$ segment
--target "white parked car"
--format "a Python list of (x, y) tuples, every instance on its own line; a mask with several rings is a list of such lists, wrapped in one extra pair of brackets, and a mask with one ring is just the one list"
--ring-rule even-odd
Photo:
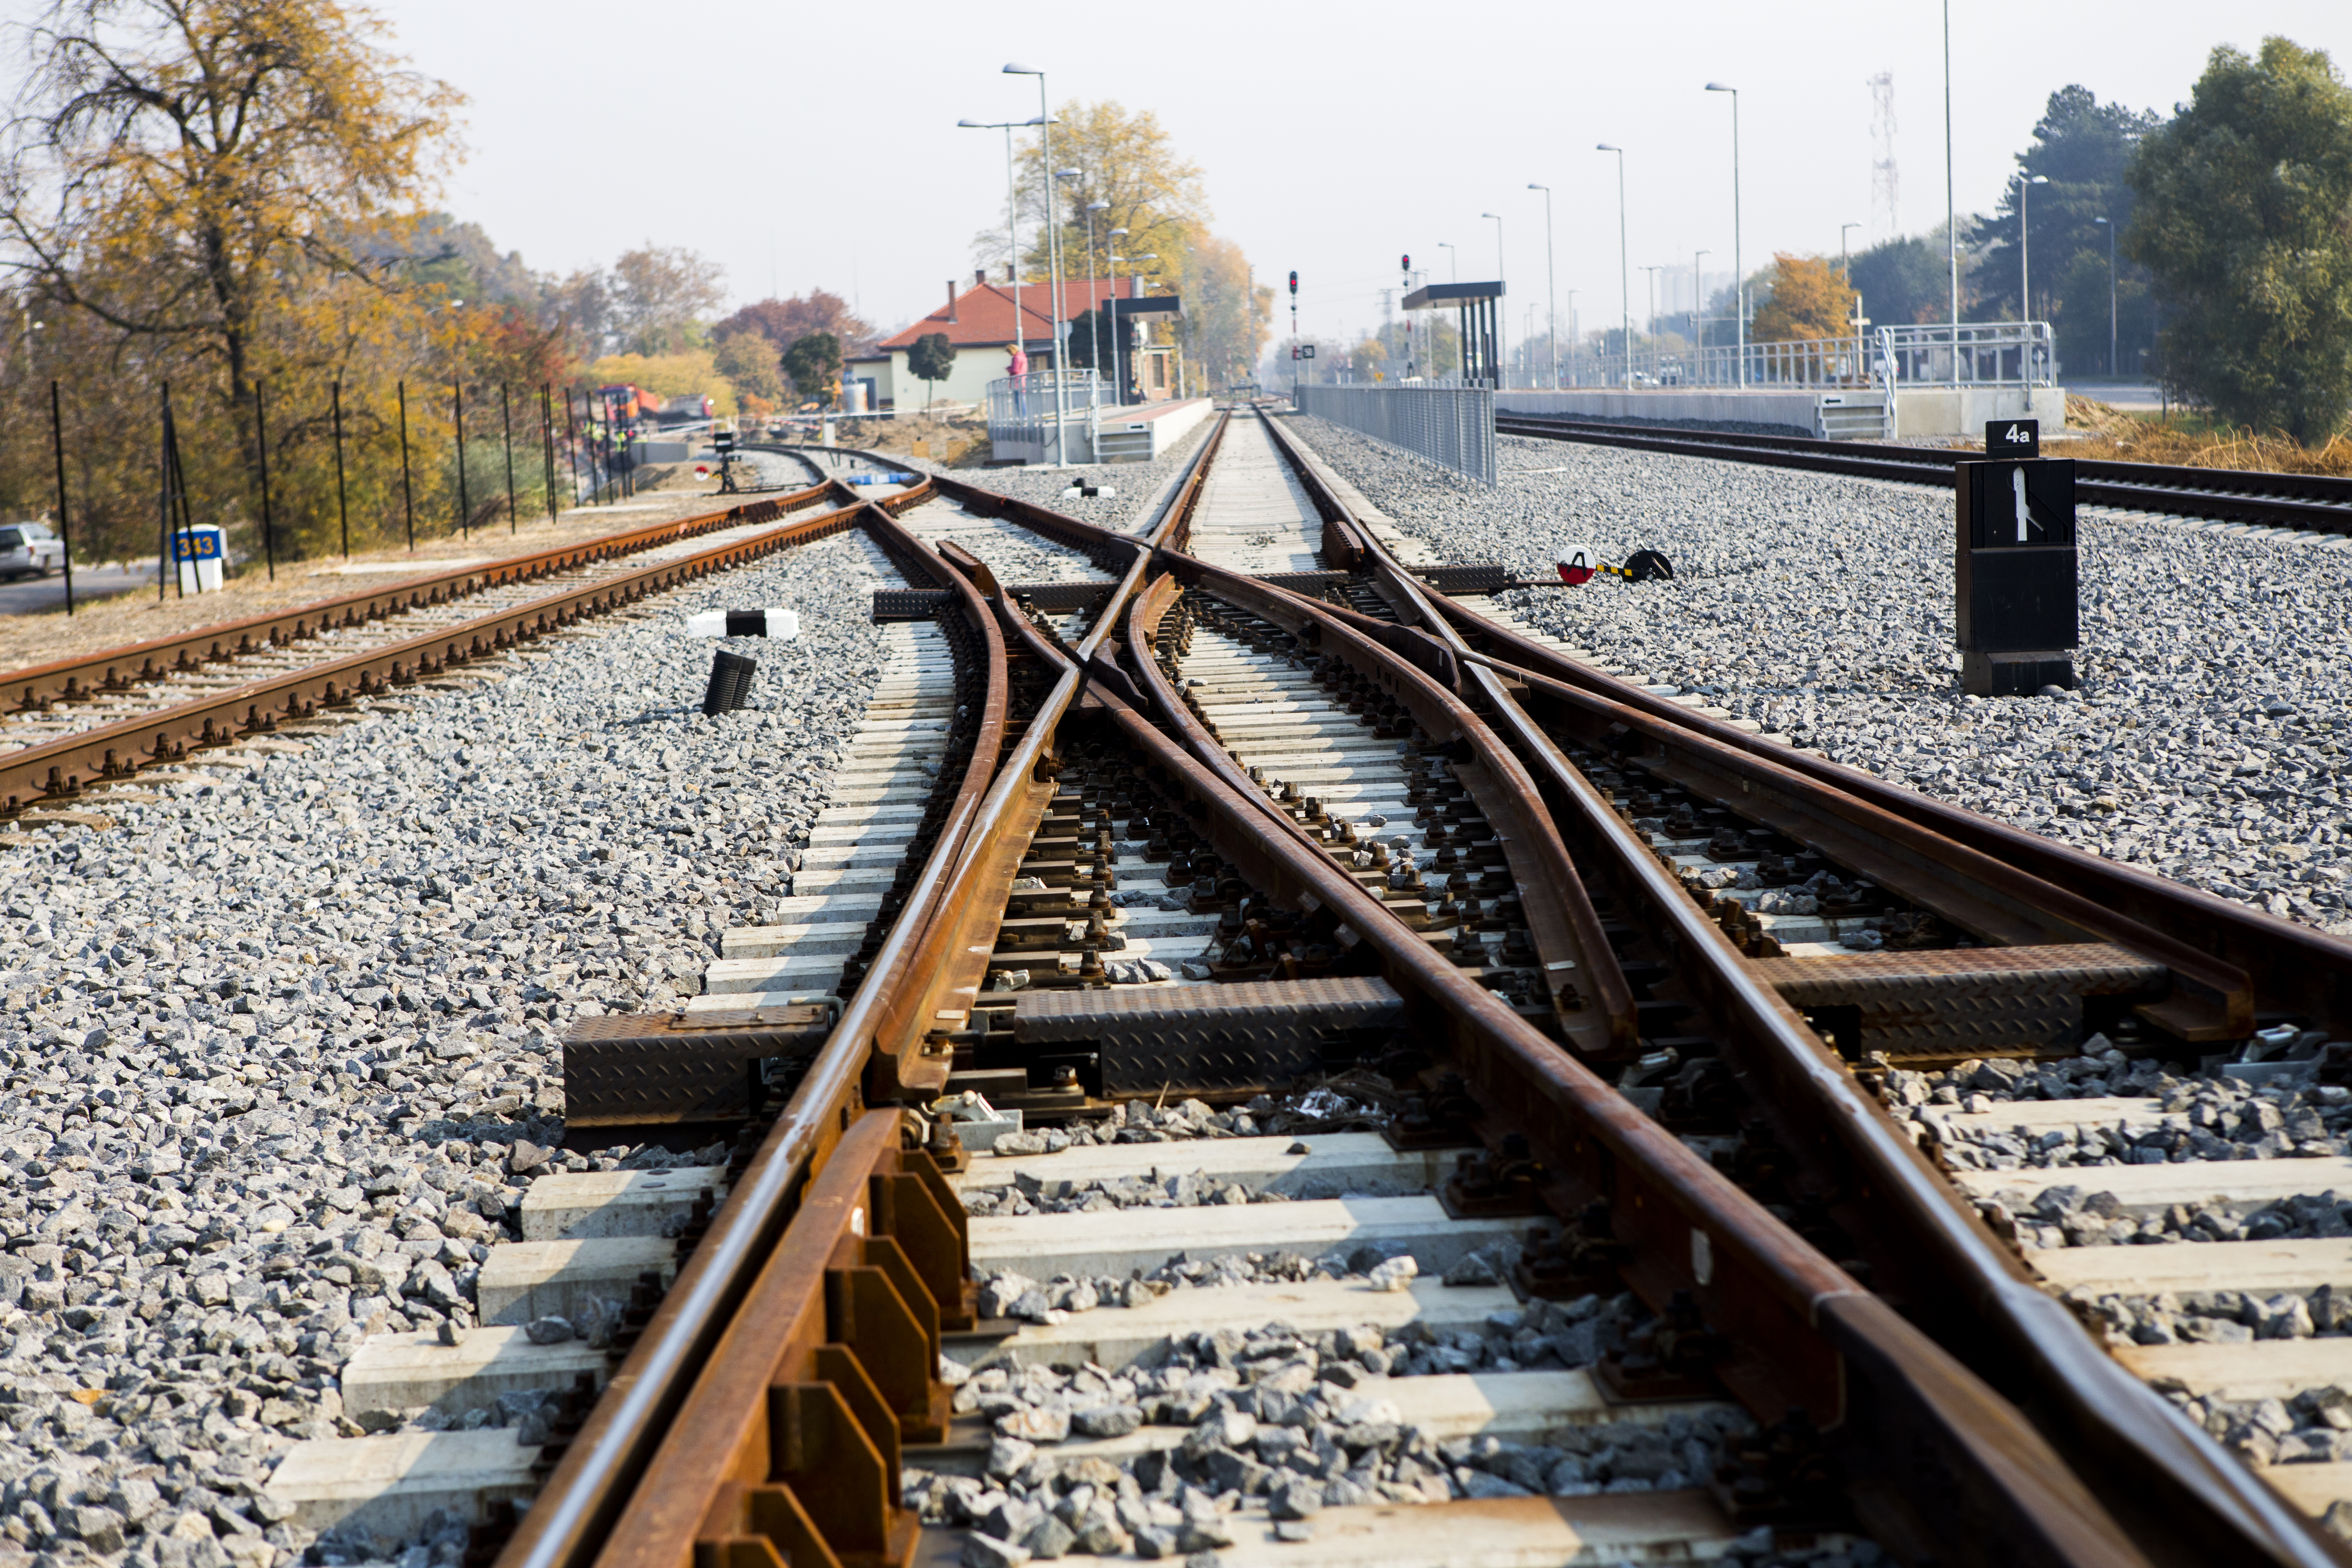
[(0, 582), (26, 575), (42, 577), (61, 567), (65, 557), (65, 545), (46, 523), (26, 522), (0, 526)]

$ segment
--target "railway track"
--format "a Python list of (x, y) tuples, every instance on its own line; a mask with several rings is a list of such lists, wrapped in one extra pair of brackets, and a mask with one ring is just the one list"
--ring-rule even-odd
[[(675, 584), (831, 531), (856, 491), (824, 483), (761, 501), (476, 567), (433, 574), (315, 605), (20, 671), (0, 681), (14, 709), (0, 717), (0, 819), (74, 810), (94, 791), (129, 784), (141, 768), (184, 761), (191, 751), (276, 733), (283, 725), (323, 721), (417, 680), (446, 677), (468, 660), (504, 656), (519, 644)], [(836, 510), (808, 524), (777, 524), (830, 499)]]
[[(1345, 615), (1178, 549), (1199, 527), (1217, 440), (1075, 644), (1022, 607), (971, 550), (966, 580), (988, 583), (1014, 688), (1040, 691), (921, 931), (908, 905), (875, 963), (911, 982), (886, 1000), (870, 972), (713, 1223), (731, 1237), (742, 1308), (716, 1327), (685, 1305), (728, 1288), (680, 1278), (581, 1433), (502, 1554), (510, 1563), (809, 1557), (1129, 1546), (1255, 1551), (1276, 1534), (1308, 1535), (1318, 1556), (1393, 1541), (1402, 1561), (1452, 1562), (1483, 1531), (1541, 1554), (1717, 1552), (1775, 1519), (1791, 1542), (1865, 1529), (1912, 1554), (1928, 1540), (1885, 1451), (1845, 1442), (1874, 1419), (1920, 1437), (1941, 1479), (1998, 1521), (2000, 1560), (2138, 1561), (2138, 1555), (2012, 1410), (1559, 1046), (1599, 1058), (1639, 1046), (1641, 1009), (1507, 744), (1458, 695)], [(1061, 1462), (1015, 1432), (1055, 1436), (1055, 1411), (1028, 1416), (992, 1397), (1083, 1340), (1104, 1394), (1133, 1396), (1177, 1320), (1246, 1343), (1299, 1345), (1252, 1312), (1364, 1314), (1346, 1342), (1370, 1350), (1377, 1319), (1413, 1344), (1439, 1344), (1475, 1296), (1369, 1290), (1358, 1273), (1395, 1247), (1441, 1268), (1507, 1242), (1549, 1217), (1571, 1223), (1521, 1260), (1559, 1295), (1631, 1314), (1603, 1367), (1501, 1368), (1511, 1420), (1447, 1373), (1329, 1407), (1356, 1370), (1208, 1384), (1206, 1409), (1161, 1396), (1142, 1438), (1121, 1404), (1080, 1424), (1114, 1447)], [(1219, 1140), (1217, 1168), (1237, 1190), (1297, 1179), (1339, 1194), (1284, 1205), (965, 1217), (957, 1190), (999, 1193), (1052, 1167), (974, 1160), (907, 1108), (962, 1079), (1045, 1126), (1139, 1119), (1138, 1084), (1245, 1101), (1286, 1073), (1283, 1056), (1385, 1083), (1400, 1147), (1294, 1150), (1288, 1138)], [(1300, 706), (1316, 743), (1291, 762), (1249, 762), (1175, 696), (1190, 668), (1298, 699), (1297, 669), (1341, 700)], [(1277, 1279), (1307, 1289), (1148, 1301), (1147, 1264), (1339, 1248), (1338, 1278)], [(1569, 1479), (1550, 1497), (1482, 1466), (1535, 1463), (1536, 1437), (1682, 1453), (1646, 1495)], [(1344, 1500), (1254, 1501), (1289, 1445), (1242, 1425), (1357, 1409), (1357, 1434), (1287, 1472)], [(1405, 847), (1455, 865), (1435, 890), (1409, 865), (1376, 865), (1347, 808), (1392, 803), (1420, 819)], [(1121, 1304), (1024, 1328), (998, 1320), (1017, 1264), (1070, 1300), (1118, 1290)], [(1089, 1179), (1127, 1185), (1187, 1151), (1087, 1135)], [(937, 479), (963, 507), (1111, 549), (1118, 537)], [(645, 1367), (700, 1334), (706, 1359), (663, 1423)], [(1572, 1320), (1499, 1306), (1470, 1341)], [(1701, 1340), (1738, 1370), (1694, 1399)], [(917, 1511), (977, 1531), (926, 1545)], [(1381, 763), (1347, 799), (1356, 772), (1350, 741)], [(1425, 1191), (1451, 1165), (1452, 1207)]]
[[(2352, 533), (2352, 480), (2331, 477), (2078, 459), (2076, 494), (2084, 513), (2126, 521), (2163, 520), (2205, 523), (2235, 532), (2338, 543)], [(1955, 455), (1949, 450), (1806, 438), (1620, 425), (1504, 414), (1496, 417), (1497, 433), (1702, 457), (1949, 489)]]
[[(2296, 1205), (2341, 1156), (2189, 1174), (2187, 1158), (2264, 1115), (2134, 1065), (2231, 1050), (2253, 1035), (2307, 1057), (2352, 1013), (2352, 952), (2326, 939), (1922, 800), (1622, 681), (1433, 585), (1445, 569), (1402, 560), (1329, 474), (1272, 422), (1243, 414), (1220, 425), (1158, 516), (1129, 536), (936, 477), (803, 524), (857, 529), (907, 584), (877, 591), (891, 658), (774, 923), (730, 932), (699, 996), (674, 1016), (593, 1020), (566, 1045), (568, 1114), (582, 1128), (733, 1131), (730, 1163), (645, 1176), (544, 1179), (523, 1202), (524, 1250), (482, 1274), (502, 1335), (383, 1352), (393, 1377), (438, 1358), (462, 1400), (517, 1394), (522, 1428), (379, 1437), (374, 1480), (300, 1449), (271, 1483), (289, 1505), (408, 1513), (530, 1503), (478, 1543), (509, 1568), (1219, 1553), (1229, 1562), (1667, 1561), (1723, 1555), (2023, 1563), (2338, 1562), (2319, 1463), (2251, 1468), (2230, 1450), (2305, 1460), (2329, 1422), (2325, 1339), (2231, 1341), (2202, 1280), (2274, 1278), (2328, 1329), (2342, 1222)], [(605, 1321), (608, 1343), (536, 1365), (521, 1325), (559, 1310)], [(2307, 1145), (2335, 1100), (2315, 1090), (2271, 1109)], [(2165, 1150), (2086, 1175), (2091, 1150)], [(2181, 1240), (2116, 1247), (2124, 1222)]]

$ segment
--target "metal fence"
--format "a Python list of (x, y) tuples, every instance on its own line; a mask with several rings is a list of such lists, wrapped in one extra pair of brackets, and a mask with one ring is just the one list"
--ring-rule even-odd
[(2057, 373), (2051, 324), (2037, 322), (1884, 326), (1864, 336), (1804, 341), (1644, 351), (1626, 355), (1563, 354), (1560, 379), (1565, 385), (1597, 388), (1849, 388), (1917, 385), (2048, 385)]
[(1096, 378), (1091, 372), (1060, 372), (1058, 381), (1061, 402), (1057, 402), (1057, 376), (1054, 371), (1032, 371), (1016, 384), (1011, 377), (989, 382), (986, 396), (989, 436), (998, 445), (1019, 443), (1050, 444), (1060, 410), (1066, 406), (1074, 451), (1082, 440), (1091, 453), (1090, 432), (1101, 410), (1118, 407), (1111, 384)]
[(1293, 398), (1299, 410), (1414, 453), (1493, 485), (1496, 479), (1494, 393), (1490, 386), (1439, 384), (1395, 387), (1357, 384), (1307, 384), (1297, 387)]

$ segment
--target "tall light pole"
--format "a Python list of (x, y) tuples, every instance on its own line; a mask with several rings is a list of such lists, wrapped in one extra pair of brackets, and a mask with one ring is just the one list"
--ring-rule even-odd
[(2029, 322), (2033, 319), (2030, 292), (2030, 193), (2032, 186), (2050, 183), (2046, 175), (2035, 175), (2029, 178), (2021, 176), (2020, 192), (2021, 230), (2021, 321)]
[[(1129, 235), (1129, 228), (1121, 226), (1108, 230), (1105, 237), (1106, 259), (1110, 263), (1111, 279), (1111, 298), (1116, 300), (1118, 263), (1122, 258), (1110, 247)], [(1115, 404), (1124, 405), (1124, 383), (1119, 373), (1121, 355), (1120, 336), (1124, 327), (1122, 323), (1113, 329), (1112, 381)], [(1113, 311), (1114, 321), (1119, 321), (1118, 314)]]
[(1440, 247), (1447, 249), (1449, 253), (1450, 273), (1450, 280), (1458, 281), (1458, 255), (1454, 245), (1449, 242), (1438, 242)]
[(1621, 311), (1628, 386), (1632, 386), (1632, 339), (1630, 315), (1630, 273), (1626, 213), (1623, 150), (1612, 144), (1596, 143), (1596, 150), (1616, 154), (1619, 165), (1621, 227)]
[[(958, 128), (999, 129), (1005, 131), (1006, 162), (1008, 186), (1008, 268), (1012, 289), (1016, 350), (1025, 358), (1025, 335), (1020, 299), (1019, 262), (1017, 245), (1017, 195), (1011, 136), (1012, 129), (1043, 124), (1041, 118), (1024, 121), (981, 122), (968, 118), (958, 121)], [(1016, 395), (1025, 389), (1016, 382)]]
[(2119, 374), (2116, 368), (2117, 349), (2116, 269), (2115, 245), (2116, 226), (2106, 217), (2099, 216), (2093, 220), (2095, 225), (2107, 227), (2110, 246), (2110, 341), (2109, 373), (2111, 380), (2116, 379)]
[(1740, 182), (1738, 114), (1738, 90), (1727, 84), (1709, 82), (1705, 90), (1731, 94), (1733, 112), (1733, 185), (1735, 228), (1734, 268), (1736, 336), (1738, 369), (1737, 384), (1743, 387), (1747, 384), (1747, 367), (1745, 354), (1745, 281), (1741, 243)]
[(1088, 242), (1090, 341), (1091, 376), (1098, 378), (1101, 374), (1100, 337), (1101, 301), (1097, 297), (1097, 254), (1094, 232), (1095, 214), (1108, 210), (1109, 204), (1097, 200), (1087, 206)]
[(1841, 274), (1850, 279), (1850, 255), (1848, 237), (1853, 228), (1864, 226), (1858, 223), (1848, 222), (1841, 225)]
[(1695, 250), (1693, 262), (1694, 273), (1693, 345), (1698, 363), (1704, 363), (1704, 311), (1705, 306), (1702, 261), (1705, 256), (1712, 252), (1707, 249)]
[(1551, 196), (1549, 185), (1530, 183), (1528, 188), (1543, 192), (1545, 196), (1547, 250), (1548, 326), (1547, 336), (1550, 364), (1550, 383), (1554, 390), (1559, 390), (1559, 379), (1557, 332), (1558, 322)]
[(1066, 364), (1064, 345), (1066, 320), (1062, 293), (1058, 224), (1051, 159), (1050, 120), (1045, 73), (1042, 69), (1009, 63), (1003, 68), (1003, 74), (1035, 76), (1040, 87), (1041, 172), (1045, 174), (1045, 221), (1048, 256), (1056, 419), (1055, 468), (1066, 467), (1066, 388), (1063, 374)]
[[(1496, 334), (1495, 374), (1498, 391), (1506, 385), (1507, 377), (1507, 318), (1499, 306), (1492, 310)], [(1503, 220), (1500, 215), (1483, 213), (1481, 217), (1494, 221), (1497, 224), (1497, 262), (1496, 279), (1499, 290), (1505, 277)]]
[(1951, 384), (1958, 385), (1958, 317), (1959, 311), (1955, 184), (1953, 170), (1953, 134), (1949, 0), (1944, 0), (1941, 6), (1948, 206), (1948, 267), (1951, 351), (1949, 360)]

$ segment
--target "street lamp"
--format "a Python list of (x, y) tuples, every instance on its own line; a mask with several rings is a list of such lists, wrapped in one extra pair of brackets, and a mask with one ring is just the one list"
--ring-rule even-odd
[(1621, 311), (1628, 386), (1632, 386), (1633, 355), (1630, 317), (1630, 272), (1627, 237), (1623, 150), (1612, 144), (1596, 143), (1596, 150), (1616, 154), (1619, 165), (1621, 228)]
[(2032, 186), (2050, 183), (2047, 176), (2036, 175), (2028, 178), (2021, 176), (2020, 194), (2021, 226), (2021, 321), (2029, 323), (2032, 318), (2030, 290), (2030, 193)]
[(1451, 242), (1438, 242), (1440, 247), (1449, 250), (1450, 279), (1458, 282), (1458, 256), (1455, 252), (1455, 247)]
[(1841, 225), (1841, 272), (1850, 279), (1850, 254), (1847, 237), (1853, 227), (1863, 226), (1860, 223), (1849, 222)]
[(1707, 249), (1700, 249), (1694, 252), (1694, 277), (1693, 342), (1696, 366), (1705, 364), (1703, 258), (1712, 251)]
[(2107, 227), (2109, 232), (2110, 263), (2110, 342), (2109, 371), (2111, 381), (2119, 375), (2116, 366), (2116, 323), (2117, 320), (2116, 300), (2116, 268), (2115, 250), (2116, 226), (2103, 216), (2093, 220), (2095, 225)]
[[(1055, 195), (1055, 183), (1050, 177), (1045, 180), (1047, 248), (1048, 254), (1056, 414), (1056, 447), (1055, 467), (1066, 467), (1066, 390), (1064, 375), (1066, 358), (1063, 348), (1066, 317), (1062, 294), (1058, 228)], [(1009, 63), (1003, 68), (1003, 74), (1035, 76), (1039, 83), (1042, 166), (1051, 171), (1050, 114), (1045, 74), (1042, 69)]]
[[(1017, 245), (1017, 198), (1011, 136), (1011, 129), (1044, 124), (1041, 117), (1024, 121), (982, 122), (968, 118), (958, 121), (958, 128), (1001, 129), (1005, 132), (1006, 159), (1008, 187), (1008, 265), (1013, 296), (1015, 349), (1025, 362), (1025, 332), (1020, 300), (1019, 265)], [(1025, 388), (1020, 381), (1013, 385), (1017, 400)]]
[(1544, 192), (1545, 197), (1547, 247), (1548, 329), (1547, 335), (1550, 363), (1550, 379), (1553, 390), (1560, 389), (1557, 337), (1557, 299), (1550, 186), (1531, 182), (1527, 188)]
[(1704, 90), (1731, 94), (1733, 112), (1733, 170), (1735, 232), (1734, 265), (1735, 309), (1737, 327), (1738, 386), (1747, 385), (1747, 369), (1745, 354), (1745, 284), (1741, 248), (1738, 111), (1738, 93), (1736, 88), (1718, 82), (1709, 82)]
[[(1492, 312), (1496, 326), (1496, 342), (1495, 346), (1496, 363), (1494, 367), (1497, 388), (1501, 389), (1507, 383), (1507, 319), (1498, 306)], [(1505, 277), (1503, 220), (1500, 215), (1484, 212), (1481, 217), (1494, 221), (1497, 224), (1497, 275), (1498, 291)]]
[(1089, 286), (1089, 297), (1091, 378), (1099, 378), (1102, 371), (1100, 361), (1100, 333), (1101, 300), (1096, 297), (1097, 291), (1096, 262), (1097, 254), (1094, 234), (1095, 214), (1108, 210), (1109, 204), (1102, 200), (1087, 204)]

